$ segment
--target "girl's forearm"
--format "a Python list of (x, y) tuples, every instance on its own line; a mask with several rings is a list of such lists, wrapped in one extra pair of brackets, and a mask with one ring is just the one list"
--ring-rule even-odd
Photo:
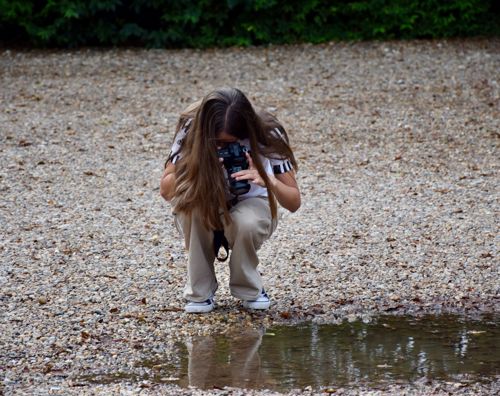
[(297, 187), (288, 185), (279, 180), (273, 175), (268, 175), (271, 183), (271, 189), (280, 205), (291, 212), (294, 212), (298, 210), (301, 204), (300, 192)]
[(167, 201), (170, 201), (173, 197), (175, 190), (175, 174), (173, 173), (168, 173), (163, 176), (161, 180), (160, 187), (160, 193), (163, 198)]

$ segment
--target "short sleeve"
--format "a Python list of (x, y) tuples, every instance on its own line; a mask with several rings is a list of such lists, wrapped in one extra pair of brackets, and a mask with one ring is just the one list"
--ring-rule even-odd
[(188, 119), (182, 126), (176, 136), (170, 152), (169, 159), (174, 165), (181, 157), (181, 149), (185, 138), (189, 130), (189, 127), (191, 123), (192, 119)]
[[(269, 158), (271, 165), (274, 174), (282, 174), (293, 170), (292, 162), (288, 159), (283, 159)], [(281, 128), (275, 127), (272, 131), (275, 135), (286, 141), (285, 135), (283, 133), (280, 129)]]
[(269, 158), (271, 165), (274, 174), (282, 174), (293, 170), (293, 167), (291, 163), (288, 159), (277, 159)]

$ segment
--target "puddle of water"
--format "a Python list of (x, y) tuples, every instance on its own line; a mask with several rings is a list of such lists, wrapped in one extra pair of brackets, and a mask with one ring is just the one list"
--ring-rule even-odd
[(379, 386), (394, 383), (410, 383), (422, 378), (470, 383), (484, 381), (490, 381), (500, 374), (500, 315), (489, 315), (475, 320), (452, 315), (413, 317), (382, 316), (369, 323), (356, 322), (337, 325), (319, 325), (309, 324), (292, 327), (283, 326), (262, 330), (247, 329), (236, 331), (232, 334), (194, 337), (178, 345), (174, 354), (177, 359), (146, 359), (139, 364), (141, 374), (121, 373), (80, 377), (82, 381), (98, 383), (149, 381), (156, 383), (175, 383), (182, 387), (193, 386), (204, 389), (221, 388), (225, 386), (283, 391), (311, 386), (315, 389), (330, 387)]

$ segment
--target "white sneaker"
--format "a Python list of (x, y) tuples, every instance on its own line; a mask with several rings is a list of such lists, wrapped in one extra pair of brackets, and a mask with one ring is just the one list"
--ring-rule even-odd
[(193, 302), (191, 301), (186, 304), (184, 309), (186, 313), (207, 313), (212, 311), (215, 307), (215, 303), (213, 298), (210, 298), (202, 302)]
[(263, 288), (260, 294), (255, 300), (243, 301), (243, 305), (245, 308), (257, 310), (265, 310), (269, 308), (270, 304), (270, 300), (267, 294)]

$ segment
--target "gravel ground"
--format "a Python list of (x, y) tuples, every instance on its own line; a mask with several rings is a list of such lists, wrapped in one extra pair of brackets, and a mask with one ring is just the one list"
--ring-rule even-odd
[[(223, 332), (235, 326), (254, 327), (312, 321), (326, 323), (369, 318), (378, 313), (476, 312), (499, 311), (498, 225), (499, 221), (500, 39), (491, 40), (341, 43), (242, 49), (192, 50), (91, 50), (50, 52), (5, 50), (0, 51), (0, 218), (1, 222), (0, 307), (0, 394), (202, 394), (199, 390), (147, 383), (94, 385), (78, 382), (79, 375), (130, 370), (146, 351), (167, 356), (175, 340), (193, 334)], [(186, 259), (167, 204), (159, 196), (159, 182), (179, 111), (192, 101), (219, 86), (238, 86), (258, 105), (275, 113), (287, 127), (300, 165), (298, 177), (304, 200), (297, 214), (282, 213), (277, 231), (261, 250), (263, 276), (273, 304), (267, 313), (248, 313), (229, 295), (227, 266), (217, 263), (219, 309), (208, 316), (187, 316), (182, 310)], [(499, 392), (499, 381), (468, 386), (435, 382), (389, 387), (383, 394), (483, 394)], [(376, 389), (338, 390), (337, 394), (380, 394)], [(243, 390), (213, 390), (215, 394), (249, 394)], [(255, 391), (250, 394), (271, 395), (271, 391)]]

